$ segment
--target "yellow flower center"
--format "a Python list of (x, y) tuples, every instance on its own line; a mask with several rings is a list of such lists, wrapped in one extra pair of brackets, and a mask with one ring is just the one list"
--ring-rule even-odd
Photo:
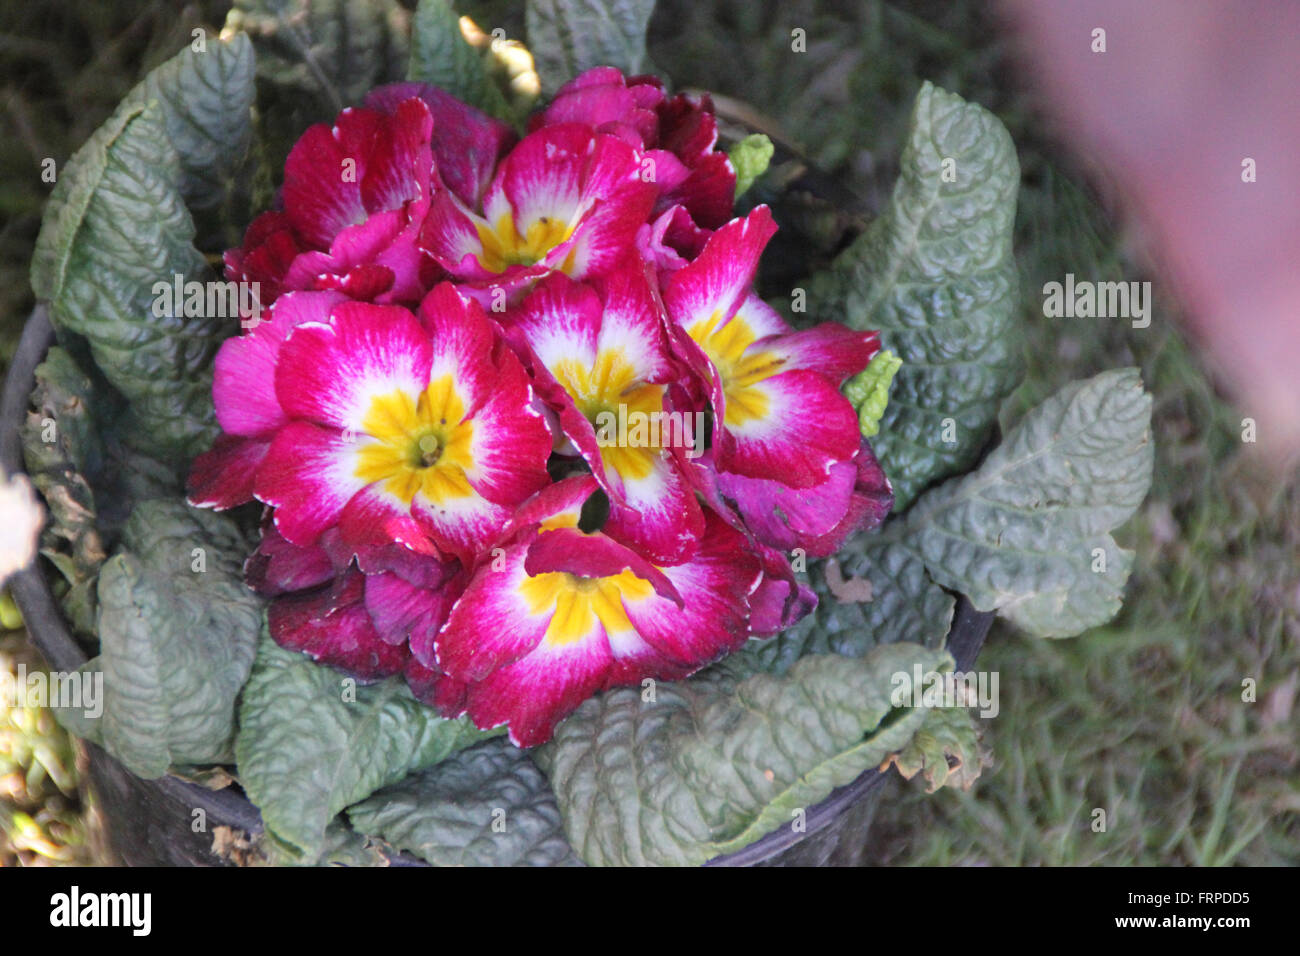
[(447, 375), (431, 383), (417, 398), (401, 390), (373, 398), (361, 426), (370, 440), (359, 449), (355, 476), (368, 483), (383, 482), (383, 489), (408, 505), (420, 490), (430, 501), (437, 503), (474, 494), (465, 473), (472, 466), (471, 447), (474, 423), (464, 420), (465, 407), (455, 389), (452, 377)]
[(585, 577), (563, 572), (547, 572), (530, 577), (523, 582), (520, 589), (533, 616), (552, 611), (552, 616), (544, 637), (544, 643), (553, 647), (571, 644), (590, 634), (598, 620), (608, 635), (617, 635), (634, 630), (623, 604), (623, 596), (634, 601), (644, 599), (652, 593), (653, 585), (626, 569), (616, 575), (600, 577)]
[(723, 385), (725, 398), (725, 425), (738, 426), (748, 421), (766, 417), (769, 406), (769, 397), (754, 386), (780, 371), (784, 361), (771, 352), (761, 350), (749, 351), (758, 336), (750, 325), (739, 313), (719, 329), (721, 314), (715, 311), (708, 320), (695, 323), (686, 330), (699, 345), (717, 369)]
[[(542, 259), (549, 251), (569, 239), (574, 227), (563, 220), (544, 216), (531, 223), (522, 235), (518, 230), (512, 215), (507, 213), (499, 218), (494, 227), (484, 223), (475, 223), (483, 250), (478, 257), (483, 269), (499, 274), (512, 265), (533, 265)], [(568, 271), (572, 268), (572, 252), (566, 259), (560, 271)]]
[[(574, 402), (577, 408), (595, 427), (599, 437), (603, 430), (609, 439), (601, 443), (601, 457), (606, 467), (629, 479), (638, 480), (650, 475), (663, 438), (654, 417), (663, 409), (664, 386), (642, 382), (621, 347), (599, 350), (593, 367), (589, 369), (580, 361), (567, 359), (557, 363), (552, 373)], [(620, 436), (617, 432), (620, 406), (623, 410), (622, 420), (627, 423), (627, 433)]]

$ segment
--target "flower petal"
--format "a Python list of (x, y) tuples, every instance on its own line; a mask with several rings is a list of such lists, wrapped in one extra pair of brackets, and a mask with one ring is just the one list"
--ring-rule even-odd
[(267, 453), (269, 442), (265, 440), (226, 435), (219, 435), (212, 449), (198, 456), (192, 463), (187, 483), (187, 500), (193, 506), (225, 510), (253, 501), (256, 474)]
[(276, 508), (274, 518), (277, 529), (289, 541), (304, 547), (313, 546), (323, 531), (336, 523), (350, 499), (368, 483), (356, 476), (357, 443), (347, 439), (339, 432), (304, 422), (292, 422), (277, 434), (256, 477), (255, 492), (258, 499)]
[(388, 643), (379, 636), (361, 599), (362, 576), (358, 571), (347, 572), (349, 583), (347, 591), (352, 600), (341, 604), (327, 591), (278, 597), (268, 607), (268, 626), (272, 636), (281, 647), (305, 653), (316, 661), (346, 672), (362, 680), (374, 680), (404, 671), (410, 653), (405, 646)]
[(258, 436), (274, 430), (288, 421), (275, 395), (275, 370), (283, 343), (293, 329), (302, 323), (327, 321), (332, 306), (344, 300), (343, 296), (332, 292), (284, 294), (272, 307), (269, 320), (260, 322), (247, 334), (227, 339), (220, 348), (214, 362), (213, 395), (217, 419), (223, 430), (231, 435)]
[(431, 351), (428, 339), (415, 317), (403, 308), (345, 302), (335, 307), (329, 325), (314, 323), (296, 327), (283, 346), (275, 380), (276, 395), (288, 415), (360, 434), (375, 398), (400, 391), (416, 397), (428, 386)]

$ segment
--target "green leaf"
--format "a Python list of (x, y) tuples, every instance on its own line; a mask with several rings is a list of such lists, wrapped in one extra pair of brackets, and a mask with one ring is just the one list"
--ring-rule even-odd
[(837, 654), (858, 659), (879, 645), (909, 642), (932, 648), (943, 648), (953, 619), (955, 600), (932, 581), (920, 559), (897, 543), (875, 534), (851, 538), (835, 558), (809, 563), (808, 583), (818, 596), (818, 606), (795, 625), (770, 638), (751, 640), (737, 657), (752, 659), (752, 667), (773, 674), (785, 674), (798, 659), (813, 654)]
[(94, 359), (109, 381), (130, 401), (134, 426), (128, 430), (140, 451), (174, 461), (186, 460), (208, 446), (218, 432), (212, 410), (211, 362), (221, 340), (233, 327), (233, 320), (195, 316), (154, 316), (155, 283), (173, 281), (173, 277), (206, 278), (205, 260), (193, 246), (194, 224), (179, 192), (181, 173), (178, 155), (168, 139), (160, 104), (125, 103), (71, 159), (50, 198), (33, 259), (32, 284), (38, 296), (50, 302), (51, 319), (59, 330), (85, 336)]
[(870, 438), (878, 434), (880, 421), (888, 405), (890, 386), (897, 372), (902, 365), (902, 360), (886, 349), (875, 355), (864, 370), (844, 384), (843, 391), (859, 414), (860, 429), (864, 437)]
[(324, 845), (328, 824), (348, 806), (405, 777), (410, 771), (435, 765), (450, 754), (487, 736), (463, 718), (446, 721), (414, 698), (399, 677), (365, 687), (299, 653), (283, 650), (264, 634), (253, 671), (242, 697), (236, 755), (242, 783), (273, 834), (314, 858)]
[(774, 154), (774, 146), (769, 138), (763, 134), (751, 134), (739, 141), (727, 153), (736, 173), (735, 198), (742, 196), (767, 169)]
[(105, 747), (131, 771), (145, 778), (162, 776), (173, 764), (204, 764), (229, 760), (237, 694), (251, 671), (262, 612), (262, 603), (242, 582), (242, 560), (248, 547), (231, 519), (188, 507), (183, 501), (167, 499), (143, 502), (134, 509), (124, 532), (125, 549), (106, 561), (98, 582), (100, 656), (95, 660), (105, 676), (101, 738)]
[(380, 841), (360, 833), (343, 823), (335, 821), (327, 825), (324, 837), (319, 847), (310, 855), (280, 840), (272, 833), (265, 831), (259, 836), (259, 847), (268, 865), (277, 867), (286, 866), (298, 866), (388, 867), (390, 862)]
[(1109, 533), (1130, 518), (1149, 490), (1152, 474), (1151, 401), (1135, 368), (1108, 371), (1088, 380), (1071, 383), (1026, 415), (978, 470), (924, 495), (906, 519), (903, 543), (924, 560), (932, 577), (943, 586), (966, 594), (979, 610), (994, 610), (1033, 635), (1067, 637), (1109, 620), (1118, 610), (1134, 554), (1119, 548)]
[(528, 0), (525, 20), (529, 48), (534, 57), (544, 96), (552, 96), (557, 89), (583, 71), (598, 66), (615, 66), (628, 75), (647, 72), (646, 31), (655, 0)]
[(924, 670), (949, 670), (953, 663), (947, 654), (907, 643), (877, 647), (860, 660), (828, 655), (803, 658), (782, 678), (760, 673), (737, 683), (721, 675), (656, 686), (654, 702), (644, 702), (642, 689), (618, 688), (586, 701), (538, 755), (554, 787), (571, 845), (586, 862), (596, 865), (694, 865), (740, 848), (793, 821), (809, 807), (904, 746), (924, 720), (925, 709), (890, 705), (892, 676), (920, 664)]
[(348, 815), (354, 827), (437, 865), (502, 866), (523, 865), (537, 866), (580, 865), (563, 835), (558, 807), (547, 780), (528, 755), (504, 740), (492, 740), (456, 754), (434, 768), (411, 776), (350, 809)]
[(510, 121), (514, 118), (502, 92), (490, 78), (483, 55), (466, 41), (459, 27), (459, 17), (448, 0), (421, 0), (413, 22), (410, 60), (407, 75), (408, 79), (440, 87), (463, 101), (495, 117)]
[(225, 30), (247, 32), (258, 50), (258, 74), (281, 86), (312, 96), (318, 108), (310, 111), (322, 119), (360, 101), (373, 87), (402, 79), (408, 59), (409, 13), (394, 0), (236, 0), (227, 17)]
[(899, 513), (929, 484), (972, 467), (993, 431), (1001, 401), (1018, 384), (1023, 363), (1021, 338), (1016, 325), (1017, 276), (1011, 248), (1019, 170), (1012, 142), (1003, 125), (984, 109), (926, 83), (918, 94), (898, 179), (888, 209), (825, 271), (811, 280), (809, 314), (817, 321), (837, 319), (859, 329), (880, 329), (883, 344), (904, 361), (873, 445), (893, 485)]
[(901, 751), (890, 756), (889, 761), (905, 779), (910, 780), (920, 772), (927, 783), (926, 791), (932, 793), (946, 785), (955, 785), (967, 791), (981, 774), (984, 757), (981, 752), (974, 720), (969, 709), (961, 707), (940, 707), (930, 710), (922, 727)]
[(159, 103), (168, 138), (178, 153), (181, 168), (180, 189), (191, 209), (218, 206), (237, 185), (235, 180), (251, 139), (251, 109), (255, 92), (253, 52), (248, 36), (238, 34), (228, 41), (212, 41), (202, 53), (187, 48), (153, 71), (126, 97), (125, 104)]
[(108, 551), (99, 527), (95, 496), (89, 478), (102, 470), (105, 452), (92, 412), (97, 403), (94, 385), (65, 350), (54, 346), (36, 370), (36, 385), (22, 433), (26, 469), (50, 513), (41, 535), (41, 553), (53, 563), (69, 586), (61, 598), (62, 607), (74, 629), (82, 633), (93, 633), (95, 616), (95, 582)]

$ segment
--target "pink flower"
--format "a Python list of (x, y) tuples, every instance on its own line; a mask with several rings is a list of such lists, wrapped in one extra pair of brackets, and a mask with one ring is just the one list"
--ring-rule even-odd
[(268, 319), (257, 323), (247, 334), (228, 339), (222, 344), (214, 363), (214, 401), (217, 420), (224, 432), (210, 451), (199, 456), (192, 465), (187, 490), (191, 505), (225, 510), (253, 501), (255, 476), (276, 433), (290, 421), (277, 399), (274, 384), (281, 346), (295, 327), (306, 322), (327, 322), (332, 307), (348, 300), (341, 292), (293, 292), (276, 299)]
[(304, 549), (284, 539), (269, 520), (264, 523), (262, 541), (244, 568), (249, 586), (272, 599), (268, 611), (268, 627), (275, 642), (363, 680), (374, 680), (404, 672), (417, 695), (429, 703), (452, 709), (461, 705), (465, 689), (457, 682), (415, 660), (410, 654), (410, 642), (429, 643), (445, 620), (452, 604), (464, 588), (465, 576), (458, 561), (419, 555), (398, 544), (356, 549), (345, 547), (336, 528), (322, 535), (319, 544)]
[(274, 377), (275, 398), (287, 422), (278, 428), (255, 478), (256, 498), (275, 508), (276, 527), (291, 542), (308, 547), (328, 528), (338, 525), (345, 542), (354, 546), (399, 541), (420, 550), (428, 540), (437, 550), (471, 561), (518, 504), (545, 485), (551, 439), (541, 415), (532, 406), (532, 391), (522, 365), (502, 342), (480, 308), (444, 282), (421, 303), (419, 318), (400, 307), (341, 302), (332, 307), (328, 321), (304, 323), (293, 328), (280, 350)]
[(561, 452), (581, 456), (611, 501), (606, 529), (652, 560), (676, 563), (692, 555), (704, 533), (705, 517), (679, 462), (695, 442), (703, 450), (703, 417), (673, 410), (667, 402), (669, 387), (687, 373), (669, 351), (658, 298), (643, 269), (628, 267), (610, 274), (594, 288), (558, 275), (548, 278), (527, 298), (512, 320), (507, 334), (526, 357), (540, 395), (556, 413)]
[(651, 76), (626, 77), (614, 67), (599, 67), (586, 71), (562, 87), (549, 107), (534, 122), (534, 129), (558, 123), (584, 122), (598, 132), (612, 134), (646, 151), (645, 155), (653, 162), (659, 193), (653, 210), (656, 217), (675, 206), (683, 206), (695, 225), (712, 231), (732, 218), (736, 183), (735, 172), (726, 154), (716, 150), (718, 131), (712, 102), (707, 95), (681, 94), (667, 99), (658, 78)]
[(839, 389), (844, 379), (864, 368), (879, 348), (878, 334), (856, 332), (833, 322), (797, 332), (751, 291), (758, 258), (776, 228), (766, 207), (760, 206), (744, 219), (734, 220), (715, 233), (697, 259), (667, 277), (663, 295), (674, 350), (705, 384), (714, 415), (714, 441), (709, 460), (696, 466), (713, 472), (694, 479), (701, 489), (737, 502), (747, 525), (761, 542), (779, 548), (804, 547), (811, 554), (830, 554), (848, 534), (867, 523), (879, 524), (892, 501), (888, 485), (860, 435), (857, 414)]
[(602, 531), (588, 534), (577, 528), (582, 505), (597, 486), (593, 478), (583, 475), (561, 481), (538, 496), (502, 538), (499, 560), (480, 563), (435, 640), (436, 667), (465, 685), (465, 710), (480, 729), (508, 724), (510, 739), (518, 746), (532, 746), (549, 739), (556, 724), (593, 693), (614, 686), (638, 683), (645, 678), (680, 679), (738, 647), (749, 637), (749, 598), (762, 580), (763, 564), (747, 550), (745, 537), (711, 515), (697, 553), (689, 560), (675, 565), (655, 565), (613, 535)]
[(434, 191), (445, 187), (474, 201), (488, 180), (499, 156), (514, 138), (508, 127), (429, 85), (407, 83), (379, 88), (370, 94), (364, 107), (345, 109), (332, 125), (313, 125), (293, 147), (286, 163), (281, 210), (265, 213), (253, 221), (240, 248), (225, 253), (227, 279), (260, 283), (264, 307), (285, 291), (335, 289), (359, 301), (415, 303), (438, 277), (438, 265), (422, 254), (416, 243)]
[(593, 692), (618, 685), (685, 677), (744, 643), (791, 626), (817, 603), (792, 570), (789, 554), (830, 555), (854, 532), (879, 525), (892, 505), (891, 489), (839, 387), (876, 354), (879, 337), (831, 323), (796, 331), (752, 291), (759, 258), (776, 227), (766, 206), (731, 220), (735, 173), (716, 147), (717, 129), (708, 98), (665, 97), (658, 81), (601, 68), (568, 84), (517, 145), (508, 129), (433, 87), (402, 83), (374, 91), (364, 105), (306, 133), (288, 158), (282, 209), (252, 223), (243, 248), (227, 254), (228, 276), (262, 282), (268, 319), (222, 345), (214, 367), (214, 403), (223, 434), (191, 469), (189, 495), (195, 505), (229, 509), (256, 499), (265, 505), (262, 542), (245, 567), (249, 584), (272, 599), (268, 620), (275, 641), (366, 681), (403, 673), (417, 697), (448, 715), (467, 713), (482, 729), (506, 724), (515, 744), (532, 747)]
[(452, 277), (472, 283), (477, 297), (491, 307), (491, 289), (501, 289), (512, 295), (543, 276), (557, 271), (578, 279), (604, 275), (626, 256), (655, 199), (656, 186), (643, 177), (642, 152), (617, 137), (592, 132), (588, 126), (563, 123), (529, 134), (505, 157), (484, 196), (481, 212), (447, 190), (437, 192), (422, 233), (422, 245)]

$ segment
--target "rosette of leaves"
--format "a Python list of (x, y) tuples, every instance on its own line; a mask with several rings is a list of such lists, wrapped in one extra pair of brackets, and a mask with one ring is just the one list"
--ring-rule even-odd
[[(1066, 636), (1106, 620), (1116, 611), (1133, 558), (1111, 536), (1140, 503), (1151, 477), (1150, 403), (1133, 370), (1115, 370), (1067, 387), (1028, 414), (988, 453), (1001, 403), (1019, 379), (1010, 234), (1018, 177), (1014, 150), (1002, 124), (982, 109), (926, 84), (917, 99), (891, 204), (826, 271), (808, 280), (810, 314), (879, 330), (891, 357), (845, 387), (898, 493), (898, 514), (881, 531), (806, 569), (821, 605), (787, 633), (758, 642), (688, 680), (620, 689), (591, 698), (534, 752), (419, 705), (399, 679), (363, 686), (269, 640), (261, 604), (241, 583), (247, 526), (188, 508), (177, 495), (188, 459), (212, 440), (211, 360), (231, 323), (153, 313), (150, 290), (158, 279), (209, 277), (208, 261), (252, 206), (265, 207), (286, 144), (267, 136), (271, 125), (289, 136), (383, 81), (406, 78), (433, 82), (499, 116), (519, 120), (485, 51), (468, 43), (447, 0), (424, 0), (412, 15), (394, 1), (237, 0), (224, 34), (156, 69), (65, 167), (48, 207), (32, 268), (33, 287), (48, 304), (61, 343), (42, 367), (25, 438), (29, 468), (51, 507), (45, 550), (68, 583), (67, 612), (99, 642), (87, 672), (104, 674), (104, 714), (61, 716), (143, 777), (225, 766), (261, 811), (265, 828), (253, 857), (293, 863), (380, 863), (401, 852), (438, 865), (701, 864), (799, 821), (835, 788), (887, 764), (930, 783), (971, 782), (981, 761), (968, 715), (894, 700), (897, 674), (952, 670), (945, 643), (958, 593), (1035, 635)], [(531, 0), (524, 21), (543, 90), (553, 91), (577, 71), (603, 63), (643, 72), (651, 0)], [(755, 182), (771, 157), (770, 145), (753, 138), (732, 151), (743, 186)]]

